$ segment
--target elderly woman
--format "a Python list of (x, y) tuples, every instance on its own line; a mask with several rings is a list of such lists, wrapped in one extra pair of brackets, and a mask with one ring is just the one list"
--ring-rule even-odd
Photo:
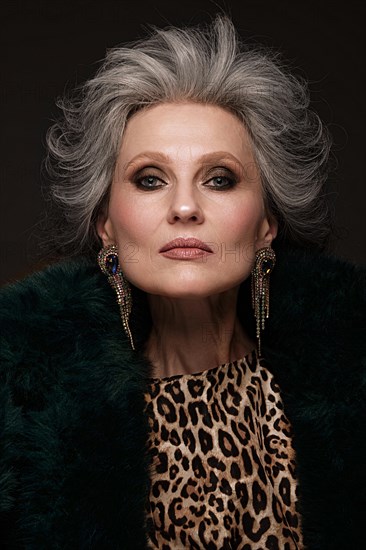
[(155, 30), (146, 40), (111, 50), (96, 77), (86, 83), (75, 100), (63, 102), (64, 120), (49, 130), (47, 167), (52, 178), (52, 196), (61, 214), (54, 242), (71, 258), (4, 290), (1, 305), (2, 318), (0, 511), (2, 549), (141, 549), (145, 548), (242, 549), (313, 549), (362, 548), (364, 491), (365, 351), (364, 276), (359, 270), (319, 253), (330, 233), (324, 186), (330, 140), (316, 115), (309, 111), (305, 86), (287, 73), (270, 53), (241, 45), (229, 20), (220, 16), (207, 28)]

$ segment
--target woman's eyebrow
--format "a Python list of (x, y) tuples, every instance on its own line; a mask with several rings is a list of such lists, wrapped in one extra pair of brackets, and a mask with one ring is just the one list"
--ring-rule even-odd
[(145, 151), (147, 152), (141, 153), (132, 158), (128, 163), (124, 164), (123, 168), (125, 169), (125, 170), (129, 168), (134, 164), (142, 160), (151, 160), (159, 162), (162, 162), (166, 164), (171, 164), (172, 161), (169, 156), (163, 153), (159, 152), (149, 151)]
[[(164, 153), (152, 151), (147, 151), (134, 156), (129, 162), (124, 165), (125, 170), (129, 168), (134, 164), (142, 160), (151, 160), (167, 164), (171, 164), (172, 160), (169, 156)], [(199, 162), (203, 164), (214, 162), (218, 162), (229, 161), (236, 163), (243, 168), (243, 167), (239, 160), (233, 155), (225, 151), (216, 151), (218, 152), (206, 153), (195, 159)]]

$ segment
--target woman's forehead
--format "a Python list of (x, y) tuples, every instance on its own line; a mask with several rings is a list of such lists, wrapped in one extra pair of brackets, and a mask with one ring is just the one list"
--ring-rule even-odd
[(143, 110), (134, 114), (128, 122), (121, 143), (120, 155), (126, 160), (145, 153), (152, 153), (164, 155), (166, 160), (193, 159), (200, 157), (206, 157), (211, 154), (222, 155), (231, 155), (239, 161), (248, 160), (252, 155), (252, 149), (250, 139), (244, 126), (235, 115), (219, 106), (191, 103), (164, 103)]

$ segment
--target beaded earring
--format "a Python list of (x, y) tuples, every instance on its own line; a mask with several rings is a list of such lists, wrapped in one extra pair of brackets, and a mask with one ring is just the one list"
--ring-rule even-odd
[(256, 334), (258, 346), (258, 355), (261, 356), (261, 332), (265, 327), (265, 321), (269, 316), (269, 283), (270, 275), (276, 263), (276, 258), (274, 250), (270, 247), (265, 247), (260, 249), (256, 253), (256, 257), (254, 266), (252, 272), (252, 305), (254, 309), (254, 314), (256, 322)]
[(130, 285), (124, 276), (119, 264), (118, 253), (118, 248), (114, 245), (110, 245), (102, 248), (98, 255), (98, 263), (102, 272), (108, 277), (108, 281), (117, 294), (117, 301), (119, 305), (123, 328), (130, 342), (131, 348), (135, 350), (132, 334), (129, 325), (129, 318), (132, 307), (132, 298)]

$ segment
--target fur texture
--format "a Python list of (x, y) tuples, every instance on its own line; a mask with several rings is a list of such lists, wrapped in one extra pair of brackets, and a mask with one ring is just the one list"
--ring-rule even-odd
[[(112, 291), (96, 266), (83, 261), (59, 264), (3, 290), (0, 308), (1, 325), (0, 416), (0, 547), (8, 549), (90, 549), (137, 550), (145, 548), (144, 511), (148, 473), (148, 461), (144, 449), (147, 427), (143, 412), (143, 395), (151, 369), (141, 352), (132, 352), (122, 330), (118, 308)], [(300, 498), (305, 543), (310, 550), (331, 550), (364, 547), (363, 521), (366, 484), (364, 463), (366, 454), (364, 427), (366, 423), (365, 389), (366, 375), (366, 290), (364, 273), (340, 261), (296, 250), (279, 253), (271, 284), (271, 315), (262, 352), (282, 390), (286, 412), (292, 423), (297, 454)], [(141, 351), (151, 322), (144, 295), (134, 289), (132, 331)], [(245, 312), (248, 296), (244, 284), (241, 303)]]

